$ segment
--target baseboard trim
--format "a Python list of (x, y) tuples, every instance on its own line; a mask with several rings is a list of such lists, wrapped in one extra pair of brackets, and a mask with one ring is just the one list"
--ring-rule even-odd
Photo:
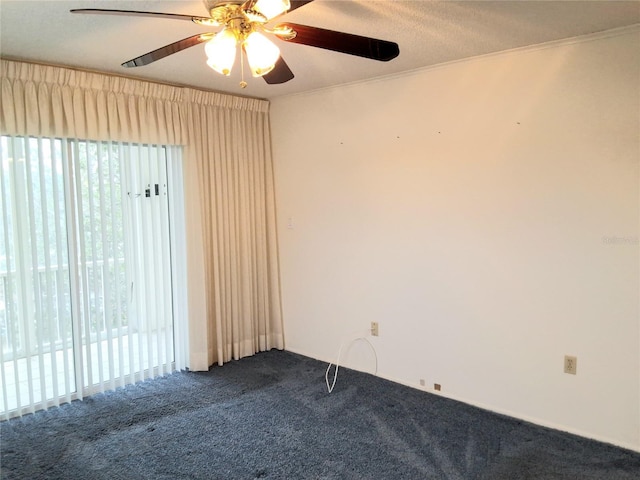
[[(547, 428), (568, 433), (582, 437), (640, 453), (640, 445), (635, 445), (598, 435), (568, 426), (521, 414), (517, 412), (499, 408), (446, 393), (436, 391), (428, 390), (419, 385), (403, 381), (393, 377), (378, 373), (377, 376), (386, 380), (402, 385), (432, 394), (440, 396), (499, 414), (507, 416)], [(293, 348), (286, 347), (285, 351), (328, 363), (333, 363), (336, 359), (331, 359), (319, 358), (306, 352)], [(345, 366), (343, 367), (353, 369), (352, 367)], [(362, 372), (371, 374), (371, 372), (364, 371)]]

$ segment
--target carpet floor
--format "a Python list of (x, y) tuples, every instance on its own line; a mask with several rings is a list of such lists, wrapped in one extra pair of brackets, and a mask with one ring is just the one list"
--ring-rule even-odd
[(640, 454), (513, 419), (342, 367), (334, 392), (328, 395), (324, 381), (325, 363), (287, 352), (270, 351), (200, 373), (181, 372), (0, 423), (0, 470), (2, 479), (94, 479), (168, 479), (242, 480), (247, 479), (355, 479), (522, 480), (526, 479), (609, 480), (640, 480)]

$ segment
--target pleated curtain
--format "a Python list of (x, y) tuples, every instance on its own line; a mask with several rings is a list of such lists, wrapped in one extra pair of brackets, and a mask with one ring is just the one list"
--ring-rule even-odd
[(188, 311), (175, 313), (186, 317), (189, 326), (187, 366), (192, 370), (204, 370), (214, 363), (219, 364), (273, 348), (284, 348), (278, 267), (273, 173), (267, 101), (159, 84), (109, 75), (0, 59), (1, 100), (0, 133), (5, 135), (79, 139), (174, 145), (182, 145), (187, 248)]

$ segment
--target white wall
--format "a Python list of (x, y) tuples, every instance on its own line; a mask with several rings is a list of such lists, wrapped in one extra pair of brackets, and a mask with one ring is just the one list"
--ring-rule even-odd
[[(341, 342), (367, 330), (372, 320), (380, 323), (380, 336), (373, 340), (379, 360), (378, 375), (431, 391), (434, 382), (442, 384), (442, 394), (511, 415), (640, 450), (639, 205), (640, 29), (634, 28), (558, 44), (479, 58), (376, 81), (276, 99), (271, 108), (277, 195), (282, 286), (287, 349), (323, 360), (334, 359)], [(372, 372), (374, 359), (362, 341), (346, 352), (345, 365)], [(578, 356), (578, 375), (563, 374), (564, 354)]]

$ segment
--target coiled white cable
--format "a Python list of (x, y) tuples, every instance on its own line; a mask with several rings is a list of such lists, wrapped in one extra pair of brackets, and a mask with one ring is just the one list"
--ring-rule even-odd
[(340, 359), (342, 351), (345, 345), (350, 345), (357, 341), (361, 340), (366, 342), (370, 346), (375, 358), (375, 369), (373, 374), (377, 376), (378, 361), (377, 357), (377, 353), (373, 345), (367, 338), (363, 337), (360, 337), (353, 339), (347, 344), (344, 341), (340, 346), (335, 364), (333, 380), (330, 386), (329, 381), (329, 373), (334, 363), (329, 363), (328, 367), (325, 374), (325, 379), (328, 391), (328, 393), (332, 393), (336, 383), (337, 379), (338, 372)]

